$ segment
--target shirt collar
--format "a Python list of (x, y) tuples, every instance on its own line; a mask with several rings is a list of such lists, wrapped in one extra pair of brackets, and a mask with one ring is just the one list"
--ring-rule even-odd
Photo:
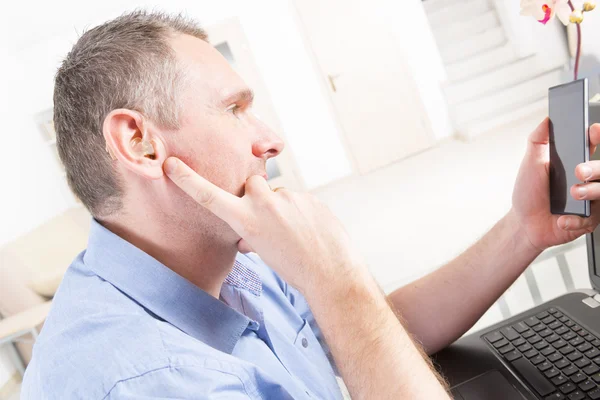
[[(202, 290), (149, 255), (107, 229), (93, 219), (87, 249), (84, 255), (84, 263), (96, 274), (113, 285), (147, 309), (189, 335), (221, 351), (231, 354), (238, 340), (251, 321), (248, 317), (240, 313)], [(257, 274), (243, 265), (238, 259), (226, 283), (249, 291), (259, 297), (261, 289), (260, 280)]]

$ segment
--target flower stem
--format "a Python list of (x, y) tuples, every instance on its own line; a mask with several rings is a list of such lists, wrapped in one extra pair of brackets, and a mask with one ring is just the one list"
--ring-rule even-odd
[[(575, 60), (574, 73), (574, 80), (578, 79), (579, 66), (581, 54), (581, 48), (582, 36), (581, 27), (580, 23), (577, 24), (577, 47)], [(575, 11), (574, 5), (573, 4), (571, 0), (568, 0), (568, 4), (571, 9), (571, 11)]]

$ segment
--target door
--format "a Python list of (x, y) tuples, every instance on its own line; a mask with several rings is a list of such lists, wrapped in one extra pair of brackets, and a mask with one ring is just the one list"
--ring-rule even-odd
[(269, 185), (273, 188), (282, 187), (298, 191), (305, 189), (299, 174), (290, 148), (283, 135), (281, 125), (272, 105), (271, 99), (252, 56), (244, 34), (238, 19), (234, 18), (207, 28), (210, 43), (224, 56), (255, 94), (253, 109), (258, 116), (286, 142), (284, 151), (276, 157), (268, 160), (266, 165)]
[[(396, 37), (381, 16), (385, 11), (385, 0), (295, 0), (294, 2), (311, 49), (332, 101), (334, 111), (344, 134), (348, 150), (357, 170), (363, 174), (431, 147), (435, 141), (417, 88)], [(399, 24), (407, 16), (398, 16)], [(406, 38), (406, 40), (418, 40), (418, 38)]]

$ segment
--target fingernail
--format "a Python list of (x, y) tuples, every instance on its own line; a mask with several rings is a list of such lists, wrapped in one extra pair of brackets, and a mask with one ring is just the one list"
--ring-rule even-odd
[(176, 159), (171, 157), (166, 160), (163, 167), (165, 172), (170, 175), (171, 174), (174, 172), (177, 166), (177, 161)]
[(579, 198), (584, 198), (586, 196), (587, 192), (587, 188), (583, 187), (579, 187), (578, 186), (577, 191)]
[(563, 228), (564, 230), (568, 229), (569, 223), (568, 219), (566, 219), (565, 221), (564, 219)]
[(592, 170), (588, 165), (582, 164), (584, 165), (580, 166), (580, 171), (582, 175), (585, 179), (590, 178), (592, 174)]

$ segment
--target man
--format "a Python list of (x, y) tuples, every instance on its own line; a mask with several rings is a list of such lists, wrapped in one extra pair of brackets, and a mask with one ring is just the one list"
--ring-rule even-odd
[[(340, 374), (354, 399), (443, 399), (449, 397), (420, 348), (431, 354), (454, 341), (470, 328), (543, 249), (573, 240), (596, 227), (597, 217), (554, 216), (549, 213), (548, 182), (548, 120), (533, 132), (515, 187), (512, 209), (486, 236), (454, 261), (426, 277), (384, 297), (334, 216), (311, 196), (282, 189), (271, 190), (265, 181), (265, 162), (283, 151), (282, 140), (252, 114), (252, 93), (192, 21), (155, 13), (132, 12), (86, 32), (77, 42), (57, 73), (54, 98), (57, 142), (70, 185), (94, 217), (88, 247), (71, 265), (58, 292), (24, 378), (22, 393), (24, 399), (96, 398), (101, 399), (341, 399), (335, 376)], [(600, 199), (599, 183), (584, 183), (571, 189), (575, 199)], [(600, 177), (600, 163), (590, 162), (575, 171), (583, 182)], [(590, 132), (592, 145), (600, 143), (600, 126), (594, 126)]]

